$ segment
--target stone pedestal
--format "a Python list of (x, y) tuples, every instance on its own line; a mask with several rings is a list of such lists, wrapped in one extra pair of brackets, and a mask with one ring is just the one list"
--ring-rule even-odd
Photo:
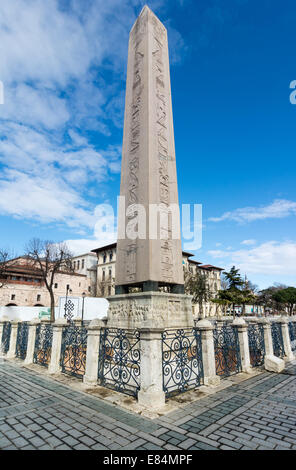
[(61, 353), (62, 335), (62, 331), (65, 326), (66, 328), (68, 324), (66, 319), (60, 318), (53, 324), (53, 333), (52, 346), (51, 357), (48, 369), (48, 374), (55, 374), (61, 372), (60, 359)]
[(11, 332), (9, 349), (6, 356), (8, 358), (15, 358), (16, 356), (16, 352), (17, 334), (18, 326), (21, 321), (15, 320), (13, 321), (11, 321)]
[(87, 328), (88, 333), (87, 340), (87, 351), (86, 360), (85, 373), (83, 379), (83, 383), (87, 386), (93, 386), (97, 385), (98, 381), (98, 364), (99, 356), (100, 336), (101, 328), (104, 327), (104, 323), (100, 320), (92, 320)]
[(237, 318), (233, 321), (232, 326), (236, 328), (237, 327), (240, 350), (240, 355), (242, 370), (242, 372), (250, 373), (252, 372), (252, 368), (250, 362), (250, 357), (248, 337), (247, 325), (245, 321), (241, 318)]
[(272, 372), (276, 372), (280, 373), (284, 368), (285, 364), (283, 360), (275, 356), (273, 351), (273, 347), (271, 329), (271, 322), (266, 318), (258, 320), (258, 324), (259, 323), (263, 324), (264, 333), (265, 353), (264, 365), (265, 369)]
[(40, 323), (40, 319), (37, 319), (30, 322), (29, 321), (28, 328), (28, 337), (27, 350), (26, 357), (24, 361), (24, 364), (32, 364), (34, 360), (34, 354), (36, 335), (36, 331), (37, 327)]
[(165, 394), (163, 390), (162, 350), (162, 329), (150, 328), (146, 328), (141, 329), (141, 375), (140, 390), (138, 394), (138, 404), (144, 407), (155, 410), (160, 409), (165, 405)]
[(294, 359), (294, 355), (292, 351), (290, 338), (288, 325), (289, 321), (288, 319), (284, 317), (280, 319), (281, 328), (282, 332), (283, 342), (284, 349), (285, 359), (289, 360), (293, 360)]
[(206, 320), (201, 320), (196, 323), (196, 328), (201, 331), (202, 351), (203, 368), (204, 378), (204, 385), (219, 385), (220, 381), (220, 377), (216, 375), (216, 371), (215, 356), (214, 348), (213, 331), (214, 327), (210, 321)]
[(192, 327), (194, 323), (193, 318), (191, 296), (183, 294), (176, 294), (156, 292), (140, 292), (140, 293), (116, 295), (108, 298), (109, 303), (108, 320), (108, 326), (123, 328), (138, 328), (142, 327), (159, 328)]

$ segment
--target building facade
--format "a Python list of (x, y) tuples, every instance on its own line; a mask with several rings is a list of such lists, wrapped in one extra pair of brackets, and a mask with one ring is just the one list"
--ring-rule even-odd
[[(40, 270), (31, 267), (26, 257), (20, 257), (10, 261), (5, 271), (5, 278), (0, 281), (0, 306), (35, 306), (50, 307), (50, 297), (48, 291), (42, 278)], [(68, 273), (61, 271), (55, 274), (54, 283), (55, 304), (58, 307), (59, 297), (65, 296), (68, 285), (72, 296), (82, 296), (83, 293), (90, 295), (90, 281), (87, 275), (76, 272)]]
[(88, 283), (87, 290), (86, 294), (93, 297), (97, 297), (97, 258), (96, 253), (90, 252), (80, 255), (76, 256), (72, 258), (72, 265), (74, 273), (86, 276)]

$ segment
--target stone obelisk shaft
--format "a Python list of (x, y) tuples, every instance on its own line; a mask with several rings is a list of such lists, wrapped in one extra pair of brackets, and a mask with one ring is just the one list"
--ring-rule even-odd
[(151, 237), (149, 231), (151, 220), (151, 205), (162, 205), (162, 208), (167, 208), (171, 205), (178, 205), (178, 196), (170, 78), (167, 33), (166, 29), (150, 9), (145, 6), (130, 32), (126, 92), (123, 146), (120, 195), (125, 197), (125, 209), (139, 203), (146, 209), (146, 237), (131, 239), (122, 235), (127, 225), (134, 223), (140, 211), (132, 211), (130, 216), (119, 215), (119, 237), (117, 245), (116, 274), (116, 286), (135, 285), (151, 281), (162, 284), (183, 285), (182, 253), (180, 235), (176, 237), (176, 224), (179, 232), (181, 221), (171, 218), (167, 226), (162, 227), (160, 222), (157, 239)]

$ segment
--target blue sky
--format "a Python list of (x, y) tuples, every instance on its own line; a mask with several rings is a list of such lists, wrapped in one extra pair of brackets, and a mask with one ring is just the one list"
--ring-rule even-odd
[[(262, 288), (277, 282), (295, 285), (296, 273), (296, 239), (295, 148), (296, 106), (289, 101), (291, 80), (296, 80), (295, 44), (296, 6), (292, 0), (227, 0), (156, 0), (147, 3), (164, 23), (168, 30), (171, 65), (171, 75), (179, 193), (180, 203), (203, 204), (203, 245), (195, 254), (199, 261), (228, 268), (234, 264)], [(21, 254), (27, 241), (34, 236), (54, 240), (66, 240), (76, 253), (84, 252), (102, 244), (106, 240), (96, 237), (96, 205), (110, 202), (115, 208), (120, 182), (120, 167), (128, 38), (129, 31), (145, 2), (138, 0), (51, 0), (15, 0), (0, 3), (0, 77), (5, 89), (5, 103), (0, 106), (0, 207), (1, 245)]]

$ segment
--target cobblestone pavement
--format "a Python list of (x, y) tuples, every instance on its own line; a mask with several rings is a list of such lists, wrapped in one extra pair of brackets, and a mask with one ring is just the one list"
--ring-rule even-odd
[(125, 411), (91, 395), (75, 391), (69, 387), (16, 364), (5, 361), (0, 364), (0, 449), (43, 449), (146, 450), (171, 450), (262, 449), (266, 450), (277, 449), (296, 449), (296, 364), (291, 364), (283, 374), (274, 374), (266, 372), (199, 400), (156, 420), (150, 420)]

